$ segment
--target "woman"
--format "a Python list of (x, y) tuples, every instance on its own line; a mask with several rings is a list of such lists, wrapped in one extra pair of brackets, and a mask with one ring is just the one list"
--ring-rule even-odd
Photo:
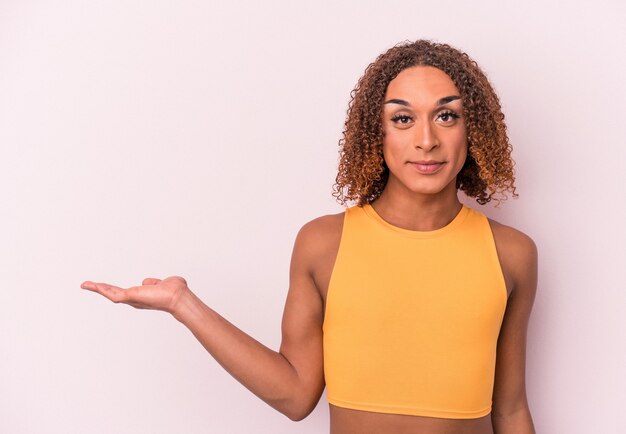
[(344, 206), (348, 200), (358, 202), (343, 213), (323, 216), (306, 223), (296, 237), (290, 269), (290, 286), (284, 310), (280, 351), (274, 352), (235, 327), (197, 298), (182, 277), (146, 278), (140, 286), (124, 289), (103, 283), (84, 282), (81, 287), (97, 292), (117, 303), (169, 312), (192, 331), (209, 353), (234, 377), (264, 401), (293, 420), (301, 420), (313, 410), (327, 385), (332, 433), (529, 434), (535, 432), (525, 393), (525, 347), (527, 326), (536, 291), (537, 253), (533, 241), (521, 232), (486, 218), (482, 213), (461, 204), (456, 194), (461, 190), (481, 204), (515, 195), (511, 150), (498, 98), (483, 73), (466, 54), (444, 44), (421, 40), (392, 47), (369, 66), (353, 92), (340, 148), (341, 158), (334, 194)]

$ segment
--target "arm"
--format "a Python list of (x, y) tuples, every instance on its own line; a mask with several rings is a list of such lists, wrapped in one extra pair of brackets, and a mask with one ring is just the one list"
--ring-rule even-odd
[(504, 273), (508, 276), (512, 287), (498, 340), (492, 416), (492, 422), (495, 434), (536, 434), (527, 400), (525, 383), (526, 339), (529, 319), (537, 288), (537, 249), (533, 241), (526, 235), (510, 227), (496, 224), (493, 228), (497, 247)]
[(296, 237), (290, 268), (290, 285), (283, 316), (282, 329), (282, 343), (279, 351), (273, 351), (234, 326), (205, 304), (188, 288), (185, 279), (176, 276), (165, 279), (145, 279), (142, 286), (125, 289), (102, 283), (85, 282), (81, 287), (97, 292), (115, 302), (128, 304), (135, 307), (162, 310), (170, 313), (189, 329), (215, 360), (248, 389), (271, 406), (293, 420), (303, 419), (313, 410), (319, 399), (324, 387), (323, 373), (322, 334), (323, 307), (321, 298), (312, 278), (311, 266), (315, 250), (311, 244), (317, 239), (316, 226), (309, 223), (302, 228)]

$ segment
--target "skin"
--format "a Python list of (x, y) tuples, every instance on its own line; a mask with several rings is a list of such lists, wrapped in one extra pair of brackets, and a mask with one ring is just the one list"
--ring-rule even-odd
[[(147, 278), (138, 286), (125, 289), (104, 283), (84, 282), (80, 287), (99, 293), (114, 302), (128, 304), (137, 308), (162, 310), (171, 314), (188, 328), (205, 348), (230, 374), (267, 403), (293, 420), (301, 420), (314, 409), (324, 389), (322, 346), (322, 326), (328, 286), (340, 242), (344, 213), (321, 216), (305, 224), (296, 235), (290, 267), (289, 290), (282, 319), (282, 341), (279, 351), (271, 350), (234, 326), (196, 297), (182, 277), (174, 276), (163, 279)], [(378, 214), (389, 223), (406, 229), (425, 231), (438, 229), (448, 224), (461, 209), (455, 186), (456, 177), (468, 154), (461, 99), (438, 104), (443, 97), (460, 94), (448, 76), (437, 68), (419, 66), (402, 71), (388, 86), (385, 101), (396, 99), (407, 103), (386, 103), (382, 115), (384, 134), (383, 153), (391, 174), (382, 195), (371, 204)], [(535, 434), (527, 402), (525, 386), (526, 332), (537, 284), (537, 252), (534, 242), (520, 231), (490, 220), (508, 294), (508, 302), (498, 342), (492, 414), (477, 419), (450, 419), (375, 413), (330, 406), (330, 434), (490, 434)], [(436, 160), (445, 162), (435, 174), (420, 174), (407, 161)], [(458, 119), (442, 113), (451, 111), (459, 115)]]

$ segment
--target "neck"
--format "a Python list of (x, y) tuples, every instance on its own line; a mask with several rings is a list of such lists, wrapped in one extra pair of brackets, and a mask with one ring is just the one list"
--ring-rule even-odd
[(396, 226), (410, 230), (423, 231), (430, 231), (442, 228), (451, 222), (461, 210), (462, 205), (458, 198), (455, 185), (451, 183), (453, 189), (447, 188), (437, 194), (398, 194), (391, 189), (385, 188), (378, 199), (371, 203), (375, 211), (386, 221)]

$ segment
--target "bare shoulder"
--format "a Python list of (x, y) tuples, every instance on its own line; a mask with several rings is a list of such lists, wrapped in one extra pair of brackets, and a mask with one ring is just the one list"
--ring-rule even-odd
[(302, 258), (306, 260), (308, 269), (312, 273), (316, 270), (320, 263), (324, 263), (328, 256), (335, 253), (341, 237), (345, 212), (325, 215), (316, 218), (304, 224), (299, 231), (296, 240), (295, 247), (303, 253)]
[(341, 212), (341, 213), (324, 215), (316, 218), (304, 224), (300, 232), (305, 232), (310, 235), (317, 236), (326, 236), (330, 232), (341, 232), (345, 212)]
[(536, 279), (537, 267), (537, 248), (533, 239), (523, 232), (519, 230), (491, 219), (489, 220), (500, 262), (506, 277), (508, 276), (512, 284), (512, 290), (519, 286), (532, 287), (532, 281)]
[(503, 249), (512, 250), (508, 253), (525, 256), (536, 254), (537, 249), (534, 241), (530, 236), (519, 230), (491, 219), (488, 218), (496, 243), (501, 245)]

